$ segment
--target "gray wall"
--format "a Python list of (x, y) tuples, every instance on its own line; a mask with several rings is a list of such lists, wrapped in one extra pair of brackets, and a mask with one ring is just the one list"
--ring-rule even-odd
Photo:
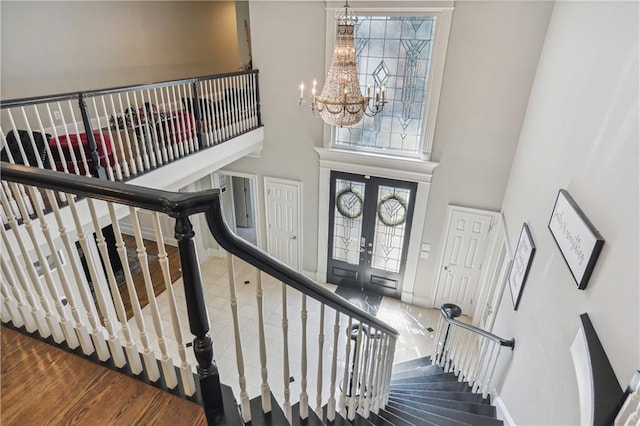
[[(500, 394), (517, 424), (579, 424), (577, 386), (569, 349), (578, 329), (580, 313), (588, 312), (622, 386), (626, 387), (634, 371), (640, 367), (639, 266), (639, 195), (638, 62), (638, 3), (557, 2), (550, 22), (506, 192), (503, 207), (510, 241), (513, 246), (524, 221), (529, 224), (537, 249), (518, 310), (514, 312), (508, 288), (504, 293), (494, 329), (497, 334), (516, 339), (516, 351), (507, 353), (503, 367), (506, 375), (499, 387)], [(586, 290), (578, 289), (547, 227), (556, 196), (561, 187), (569, 192), (606, 241)]]
[(69, 1), (8, 2), (1, 3), (0, 39), (2, 99), (6, 99), (151, 82), (233, 71), (240, 67), (234, 2), (202, 2), (180, 1), (157, 2), (135, 1), (128, 2), (96, 1), (73, 2)]
[[(535, 70), (553, 4), (542, 2), (457, 2), (454, 10), (432, 159), (441, 163), (434, 175), (426, 221), (423, 241), (432, 244), (430, 260), (420, 260), (415, 293), (421, 303), (430, 303), (435, 266), (447, 203), (499, 210)], [(249, 173), (303, 181), (304, 187), (304, 237), (303, 270), (314, 272), (317, 268), (317, 216), (328, 212), (318, 212), (318, 159), (312, 148), (322, 146), (322, 121), (299, 111), (296, 101), (300, 81), (324, 80), (325, 40), (325, 1), (255, 1), (250, 4), (254, 66), (260, 70), (261, 103), (265, 128), (265, 145), (260, 159), (246, 158), (231, 165), (230, 169)], [(428, 2), (408, 2), (412, 5), (428, 5)], [(399, 3), (375, 2), (376, 6)], [(264, 212), (264, 200), (260, 199), (260, 207)]]

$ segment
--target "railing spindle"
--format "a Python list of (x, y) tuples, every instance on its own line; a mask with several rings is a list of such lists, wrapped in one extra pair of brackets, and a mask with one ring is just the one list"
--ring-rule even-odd
[(228, 279), (230, 294), (230, 303), (232, 314), (235, 341), (236, 355), (236, 360), (239, 378), (241, 410), (244, 422), (247, 423), (251, 421), (251, 413), (248, 394), (246, 388), (246, 379), (244, 369), (244, 363), (241, 339), (238, 317), (238, 310), (236, 292), (235, 275), (235, 271), (233, 259), (233, 255), (227, 251), (227, 263)]
[[(23, 325), (28, 332), (33, 333), (38, 329), (31, 307), (25, 302), (21, 289), (19, 288), (13, 273), (6, 262), (4, 257), (0, 257), (0, 268), (4, 275), (21, 315), (22, 324), (13, 324), (20, 328)], [(26, 302), (31, 303), (29, 300)], [(28, 294), (27, 299), (29, 299)]]
[(284, 393), (284, 397), (283, 410), (287, 419), (291, 423), (292, 421), (292, 411), (290, 399), (290, 375), (289, 356), (288, 333), (287, 301), (287, 288), (286, 284), (282, 283), (282, 318), (283, 340), (283, 371)]
[[(119, 109), (119, 115), (114, 112), (114, 116), (118, 116), (122, 117), (123, 127), (119, 133), (124, 135), (126, 149), (128, 153), (129, 159), (129, 173), (125, 173), (126, 176), (137, 175), (139, 170), (141, 171), (141, 164), (139, 168), (133, 152), (131, 139), (130, 136), (130, 128), (127, 124), (127, 111), (129, 115), (129, 123), (133, 123), (130, 117), (130, 108), (125, 109), (123, 105), (122, 98), (120, 93), (118, 93), (117, 97)], [(114, 107), (114, 111), (117, 111)], [(117, 118), (116, 123), (117, 125)], [(113, 99), (112, 102), (113, 105)]]
[(345, 358), (344, 371), (343, 375), (342, 388), (342, 392), (340, 402), (340, 415), (345, 418), (347, 417), (347, 411), (348, 397), (352, 395), (350, 395), (350, 385), (349, 381), (350, 365), (351, 339), (352, 317), (349, 317), (346, 333)]
[[(91, 98), (96, 121), (99, 132), (98, 134), (100, 135), (99, 140), (95, 140), (96, 144), (100, 144), (102, 148), (102, 151), (105, 157), (106, 168), (108, 179), (112, 181), (115, 180), (114, 171), (109, 158), (109, 151), (114, 158), (114, 165), (117, 165), (118, 163), (117, 155), (113, 146), (110, 152), (107, 148), (103, 134), (103, 127), (101, 123), (100, 117), (100, 113), (98, 111), (96, 102), (95, 97)], [(107, 121), (106, 129), (109, 134), (109, 140), (113, 141), (111, 135), (111, 131), (110, 127)]]
[(325, 305), (321, 303), (320, 310), (319, 332), (318, 339), (318, 358), (317, 381), (316, 412), (319, 418), (322, 418), (322, 398), (323, 376), (323, 364), (324, 328)]
[[(108, 168), (108, 174), (110, 169), (110, 180), (122, 180), (123, 178), (121, 162), (127, 161), (123, 157), (121, 160), (116, 144), (116, 138), (114, 138), (112, 127), (109, 122), (109, 113), (106, 106), (105, 100), (105, 96), (100, 96), (100, 99), (106, 122), (103, 128), (99, 117), (101, 115), (98, 110), (95, 97), (92, 97), (92, 101), (96, 115), (96, 119), (98, 124), (98, 128), (103, 129), (100, 131), (106, 130), (112, 145), (112, 153), (114, 161), (113, 167), (111, 166), (111, 162), (107, 160)], [(103, 143), (104, 152), (107, 153), (106, 148)], [(117, 127), (117, 120), (114, 115), (115, 123)], [(120, 141), (120, 143), (120, 149), (122, 146)], [(114, 169), (115, 171), (115, 177), (114, 174)], [(119, 131), (118, 136), (119, 138)]]
[(260, 356), (261, 372), (262, 383), (261, 386), (261, 400), (263, 412), (267, 413), (271, 412), (271, 398), (270, 387), (268, 381), (267, 359), (266, 350), (266, 344), (264, 328), (263, 299), (262, 276), (261, 271), (257, 268), (255, 268), (256, 276), (256, 296), (258, 315), (259, 352)]
[(185, 346), (183, 342), (181, 323), (171, 279), (168, 256), (166, 250), (158, 213), (153, 212), (152, 218), (158, 249), (158, 255), (165, 286), (168, 296), (168, 300), (173, 330), (177, 345), (180, 362), (180, 370), (183, 387), (186, 395), (191, 396), (195, 394), (196, 390), (194, 378), (190, 367), (187, 361), (186, 356)]
[(332, 361), (331, 366), (329, 396), (327, 404), (327, 420), (331, 422), (335, 419), (336, 409), (336, 400), (335, 396), (336, 390), (337, 362), (338, 343), (340, 326), (340, 313), (337, 309), (335, 312), (335, 316), (333, 332)]
[(301, 343), (301, 380), (300, 407), (300, 416), (302, 420), (307, 419), (309, 408), (308, 404), (307, 381), (307, 320), (308, 316), (307, 305), (307, 296), (303, 292), (302, 297), (301, 322), (302, 326)]
[[(69, 99), (67, 103), (71, 117), (71, 123), (73, 125), (78, 142), (78, 149), (80, 153), (81, 160), (85, 171), (85, 176), (92, 176), (92, 170), (89, 166), (86, 153), (81, 141), (80, 136), (81, 133), (75, 115), (73, 105)], [(72, 136), (67, 129), (67, 122), (64, 116), (63, 111), (59, 103), (58, 103), (63, 124), (65, 131), (66, 135)], [(72, 140), (68, 140), (68, 146), (70, 151), (73, 152), (73, 147), (71, 141)], [(99, 163), (94, 165), (94, 167), (99, 167)], [(90, 132), (88, 128), (87, 132)]]
[(358, 399), (358, 395), (360, 367), (361, 350), (363, 343), (363, 326), (362, 322), (359, 322), (357, 330), (357, 336), (354, 353), (353, 363), (349, 386), (350, 386), (350, 398), (348, 406), (347, 419), (353, 421), (355, 417)]

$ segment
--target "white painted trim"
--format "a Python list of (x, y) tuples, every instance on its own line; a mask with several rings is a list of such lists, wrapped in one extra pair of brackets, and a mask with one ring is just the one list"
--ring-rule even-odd
[[(427, 8), (421, 5), (416, 6), (412, 1), (396, 1), (381, 5), (375, 1), (362, 1), (351, 4), (350, 11), (356, 14), (371, 16), (432, 16), (436, 18), (436, 24), (434, 38), (435, 42), (432, 48), (431, 57), (431, 64), (427, 78), (427, 89), (425, 93), (422, 129), (422, 155), (424, 159), (430, 159), (434, 138), (437, 115), (443, 78), (453, 10), (455, 9), (453, 1), (431, 2)], [(325, 63), (325, 76), (329, 67), (335, 42), (336, 17), (344, 8), (343, 3), (327, 1), (326, 14), (326, 29), (325, 38), (326, 42)], [(324, 124), (323, 147), (332, 148), (337, 128)]]
[(494, 390), (492, 399), (497, 411), (497, 418), (503, 421), (505, 425), (511, 426), (515, 426), (516, 424), (507, 407), (503, 399), (497, 394), (495, 390)]
[[(454, 212), (461, 212), (486, 216), (491, 217), (491, 224), (492, 226), (487, 236), (487, 240), (485, 244), (489, 243), (495, 231), (495, 226), (493, 226), (496, 219), (501, 213), (492, 211), (484, 210), (453, 205), (449, 204), (447, 207), (446, 216), (443, 226), (443, 233), (440, 242), (440, 246), (438, 256), (438, 260), (436, 264), (436, 271), (435, 280), (432, 287), (433, 288), (431, 296), (432, 296), (431, 307), (435, 309), (440, 280), (443, 268), (442, 266), (452, 218)], [(483, 249), (485, 250), (484, 257), (481, 263), (484, 266), (486, 262), (488, 254), (487, 246)], [(478, 295), (482, 294), (484, 288), (477, 288), (476, 301), (478, 300)], [(479, 281), (479, 286), (486, 284), (481, 281)]]
[(416, 198), (412, 223), (409, 238), (403, 282), (400, 288), (401, 292), (401, 300), (406, 303), (414, 303), (414, 297), (413, 293), (419, 260), (419, 255), (427, 208), (431, 180), (433, 172), (439, 163), (415, 159), (400, 158), (378, 154), (357, 152), (337, 149), (315, 148), (319, 155), (319, 192), (318, 207), (320, 212), (318, 222), (318, 258), (316, 280), (326, 283), (328, 254), (329, 216), (323, 212), (329, 212), (330, 200), (330, 171), (338, 171), (363, 175), (368, 175), (413, 182), (417, 182)]
[(428, 298), (416, 296), (413, 296), (413, 305), (416, 305), (421, 307), (430, 308), (430, 301)]
[(300, 181), (296, 181), (272, 177), (264, 177), (264, 191), (265, 213), (266, 245), (268, 253), (272, 254), (271, 248), (269, 245), (270, 238), (269, 237), (270, 229), (268, 225), (269, 221), (268, 194), (269, 183), (278, 183), (297, 187), (298, 197), (298, 234), (297, 238), (298, 254), (298, 265), (297, 270), (301, 271), (303, 267), (303, 205), (302, 201), (303, 193), (303, 183)]
[[(259, 201), (262, 195), (260, 192), (261, 188), (258, 184), (258, 175), (254, 174), (233, 171), (231, 170), (221, 169), (216, 172), (216, 174), (221, 174), (233, 177), (239, 177), (249, 179), (254, 190), (253, 198), (254, 198), (253, 202), (255, 211), (255, 219), (256, 239), (257, 247), (264, 248), (264, 242), (262, 238), (262, 227), (266, 227), (266, 222), (262, 220), (262, 214)], [(235, 204), (234, 206), (234, 213), (235, 211)]]

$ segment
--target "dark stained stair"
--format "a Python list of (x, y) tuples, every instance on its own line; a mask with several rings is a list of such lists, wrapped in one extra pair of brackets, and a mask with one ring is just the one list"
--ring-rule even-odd
[[(365, 418), (357, 413), (353, 421), (346, 420), (338, 414), (333, 422), (328, 422), (325, 405), (321, 420), (310, 407), (308, 420), (299, 420), (299, 404), (295, 404), (292, 408), (293, 425), (370, 426), (490, 426), (500, 426), (504, 423), (496, 418), (496, 409), (490, 403), (490, 399), (473, 392), (467, 382), (459, 382), (454, 373), (445, 373), (441, 367), (431, 364), (429, 356), (394, 365), (388, 402), (385, 407)], [(268, 421), (260, 411), (260, 396), (251, 401), (253, 421), (251, 425), (286, 425), (287, 423), (275, 400), (271, 402), (278, 415), (270, 414)]]

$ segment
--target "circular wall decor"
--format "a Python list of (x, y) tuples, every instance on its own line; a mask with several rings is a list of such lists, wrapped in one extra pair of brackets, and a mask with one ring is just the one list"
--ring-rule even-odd
[(342, 191), (337, 195), (336, 202), (336, 207), (339, 213), (347, 218), (354, 219), (358, 217), (362, 214), (363, 208), (363, 201), (361, 196), (350, 188)]
[(388, 226), (397, 226), (402, 224), (406, 221), (407, 208), (405, 200), (394, 194), (384, 197), (378, 204), (377, 212), (379, 220), (384, 224)]

